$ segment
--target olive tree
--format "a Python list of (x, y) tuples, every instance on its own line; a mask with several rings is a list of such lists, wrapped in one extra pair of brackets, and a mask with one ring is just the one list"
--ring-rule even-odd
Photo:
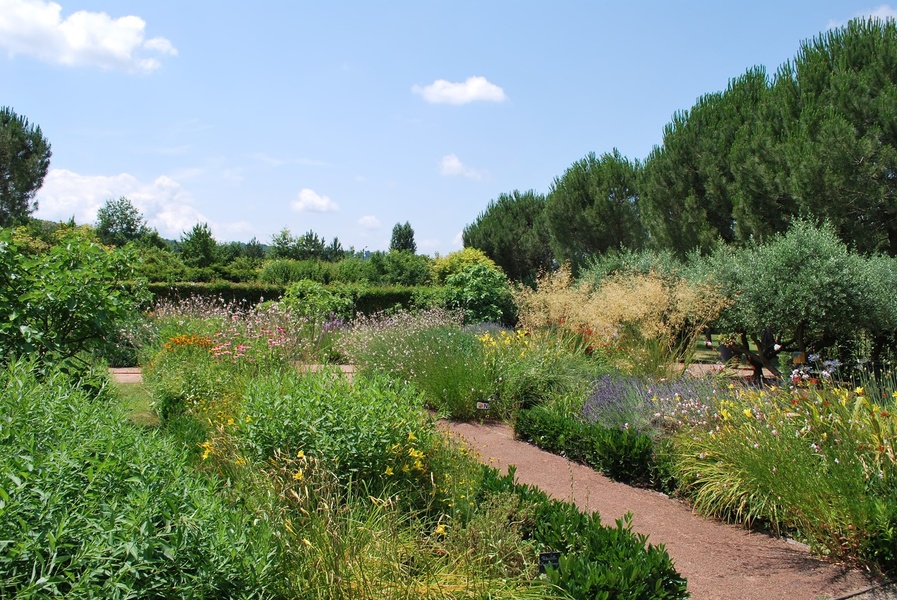
[(718, 329), (730, 334), (726, 343), (732, 351), (745, 357), (755, 370), (755, 376), (759, 379), (764, 368), (779, 377), (778, 358), (779, 353), (820, 351), (848, 343), (863, 333), (875, 335), (894, 330), (897, 323), (897, 309), (892, 298), (894, 292), (885, 292), (882, 277), (894, 272), (893, 259), (881, 257), (869, 258), (849, 249), (839, 238), (831, 224), (817, 225), (805, 220), (796, 220), (787, 232), (757, 246), (745, 248), (726, 247), (695, 263), (693, 275), (709, 278), (732, 302), (716, 324)]

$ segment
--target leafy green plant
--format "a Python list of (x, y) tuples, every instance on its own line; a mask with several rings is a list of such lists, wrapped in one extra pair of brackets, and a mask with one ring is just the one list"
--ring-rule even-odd
[(507, 278), (498, 270), (482, 264), (474, 264), (446, 278), (445, 300), (449, 308), (463, 311), (465, 321), (471, 323), (492, 322), (509, 324), (515, 322), (515, 312), (513, 298)]
[(669, 479), (666, 473), (660, 472), (655, 458), (655, 444), (652, 437), (631, 429), (615, 429), (589, 424), (554, 411), (547, 407), (540, 406), (520, 411), (515, 422), (515, 432), (518, 437), (556, 454), (562, 454), (571, 460), (588, 465), (618, 481), (650, 487), (660, 487), (660, 483)]
[(533, 487), (517, 484), (514, 480), (514, 468), (510, 467), (507, 475), (501, 475), (493, 469), (484, 467), (480, 490), (483, 498), (500, 494), (513, 493), (521, 499), (522, 505), (536, 507), (530, 518), (523, 523), (523, 536), (532, 538), (542, 551), (561, 552), (559, 568), (546, 568), (546, 578), (568, 597), (582, 600), (604, 597), (667, 598), (687, 598), (686, 581), (676, 570), (664, 547), (647, 544), (647, 537), (632, 532), (628, 517), (617, 521), (615, 526), (602, 525), (598, 514), (581, 513), (574, 505), (556, 500), (550, 500), (544, 492)]
[(189, 455), (181, 444), (159, 431), (135, 427), (106, 401), (97, 400), (56, 370), (37, 379), (33, 360), (13, 362), (0, 371), (0, 548), (0, 597), (39, 598), (52, 596), (122, 598), (179, 596), (186, 590), (197, 597), (271, 598), (281, 574), (270, 527), (250, 512), (231, 505), (219, 492), (219, 482), (198, 475), (189, 468)]
[(48, 363), (64, 361), (86, 364), (77, 357), (83, 352), (101, 354), (109, 347), (118, 323), (136, 310), (142, 295), (140, 286), (124, 286), (131, 272), (126, 254), (111, 251), (91, 241), (79, 232), (73, 232), (43, 253), (33, 256), (21, 254), (11, 239), (8, 230), (0, 233), (0, 356), (0, 362), (5, 362), (18, 355), (35, 354)]

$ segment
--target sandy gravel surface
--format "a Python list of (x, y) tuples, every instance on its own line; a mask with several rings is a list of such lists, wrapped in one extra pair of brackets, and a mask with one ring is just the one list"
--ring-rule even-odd
[[(537, 486), (553, 497), (572, 501), (585, 510), (598, 511), (604, 523), (610, 523), (629, 512), (633, 513), (633, 530), (649, 535), (649, 543), (664, 544), (680, 572), (687, 577), (689, 589), (696, 600), (765, 600), (777, 598), (796, 600), (847, 597), (875, 585), (876, 581), (863, 572), (831, 564), (813, 557), (803, 545), (699, 517), (685, 504), (658, 493), (616, 483), (589, 468), (543, 451), (532, 445), (514, 439), (513, 431), (505, 425), (484, 425), (442, 422), (441, 426), (461, 436), (480, 455), (480, 459), (505, 472), (508, 465), (516, 465), (516, 476), (519, 482)], [(852, 597), (859, 598), (895, 598), (890, 591), (881, 589)]]

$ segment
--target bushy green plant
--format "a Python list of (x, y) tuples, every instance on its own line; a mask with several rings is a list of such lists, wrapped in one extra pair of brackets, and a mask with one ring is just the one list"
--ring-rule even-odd
[(624, 597), (670, 599), (687, 597), (686, 581), (676, 570), (664, 547), (647, 544), (647, 536), (632, 533), (629, 517), (618, 520), (614, 526), (602, 525), (598, 513), (582, 513), (574, 505), (556, 500), (550, 500), (545, 493), (531, 486), (524, 486), (514, 482), (514, 468), (510, 467), (507, 475), (501, 475), (492, 468), (484, 468), (480, 490), (483, 498), (498, 494), (512, 493), (520, 497), (524, 505), (537, 507), (529, 520), (524, 522), (524, 537), (529, 536), (545, 551), (561, 552), (558, 570), (550, 567), (546, 571), (547, 579), (559, 588), (566, 598), (582, 599)]
[(280, 302), (284, 307), (302, 317), (315, 320), (334, 318), (347, 318), (352, 316), (353, 300), (350, 294), (342, 288), (328, 288), (320, 283), (308, 279), (304, 279), (290, 284)]
[(141, 286), (124, 286), (131, 273), (126, 255), (118, 251), (111, 251), (75, 232), (67, 235), (62, 241), (41, 254), (30, 256), (21, 254), (11, 240), (9, 231), (4, 230), (0, 235), (0, 362), (5, 362), (18, 355), (35, 354), (45, 362), (78, 361), (77, 356), (83, 352), (102, 354), (113, 338), (118, 322), (136, 310), (142, 295)]
[(260, 282), (286, 286), (290, 284), (304, 280), (309, 280), (325, 284), (333, 280), (336, 269), (334, 263), (327, 262), (320, 260), (300, 260), (284, 258), (267, 261), (263, 266), (258, 277)]
[(592, 467), (617, 481), (651, 487), (660, 487), (660, 482), (670, 479), (665, 473), (658, 472), (654, 451), (655, 447), (652, 437), (632, 429), (616, 429), (585, 423), (577, 419), (555, 412), (545, 405), (518, 412), (514, 427), (517, 436), (553, 453), (562, 454), (572, 460)]
[(279, 452), (285, 455), (294, 455), (298, 452), (321, 459), (344, 482), (354, 480), (383, 485), (403, 478), (421, 484), (429, 472), (426, 462), (435, 431), (421, 411), (423, 401), (413, 389), (382, 378), (359, 378), (353, 383), (335, 373), (323, 371), (304, 375), (290, 372), (273, 372), (254, 379), (247, 388), (238, 413), (234, 417), (236, 424), (235, 434), (246, 452), (256, 460), (267, 460)]
[(235, 509), (219, 492), (218, 482), (197, 475), (190, 467), (188, 454), (183, 446), (161, 432), (138, 429), (113, 408), (76, 387), (60, 372), (50, 372), (40, 381), (35, 377), (33, 361), (18, 361), (0, 370), (0, 538), (0, 597), (33, 598), (56, 597), (150, 598), (180, 596), (187, 592), (194, 597), (268, 598), (276, 596), (275, 584), (281, 576), (271, 527), (247, 510)]
[(465, 322), (472, 323), (489, 322), (511, 324), (516, 320), (515, 308), (510, 286), (506, 277), (499, 271), (482, 264), (474, 264), (446, 278), (445, 287), (445, 300), (449, 308), (463, 311)]

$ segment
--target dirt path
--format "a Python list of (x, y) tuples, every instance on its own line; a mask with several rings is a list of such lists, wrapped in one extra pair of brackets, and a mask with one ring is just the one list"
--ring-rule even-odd
[(554, 498), (573, 501), (584, 510), (598, 511), (604, 523), (611, 523), (628, 512), (633, 512), (633, 530), (649, 535), (649, 542), (665, 545), (678, 570), (687, 577), (692, 597), (697, 600), (765, 600), (779, 598), (794, 600), (816, 600), (822, 598), (897, 598), (884, 588), (858, 594), (876, 584), (873, 579), (860, 571), (850, 570), (815, 559), (802, 545), (698, 517), (684, 504), (652, 491), (638, 489), (614, 482), (589, 468), (543, 451), (532, 445), (514, 439), (513, 431), (505, 425), (483, 425), (443, 422), (443, 427), (463, 437), (471, 447), (479, 453), (481, 460), (505, 472), (508, 465), (516, 465), (516, 479), (522, 483), (536, 485)]

